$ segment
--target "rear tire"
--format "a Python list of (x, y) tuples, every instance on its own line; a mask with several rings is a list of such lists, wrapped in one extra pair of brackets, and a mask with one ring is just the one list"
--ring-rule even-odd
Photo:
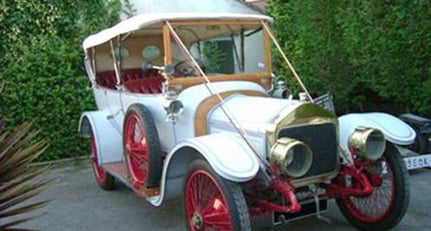
[(116, 185), (115, 184), (115, 178), (107, 172), (100, 165), (98, 159), (98, 153), (95, 138), (93, 134), (91, 134), (91, 144), (92, 162), (92, 166), (94, 175), (99, 186), (104, 190), (111, 190), (115, 189)]
[[(361, 230), (372, 231), (376, 231), (389, 230), (398, 224), (404, 216), (408, 206), (410, 197), (410, 193), (409, 176), (405, 164), (398, 151), (393, 145), (388, 143), (384, 155), (378, 160), (366, 168), (366, 174), (370, 176), (377, 176), (373, 183), (372, 177), (369, 178), (374, 187), (374, 191), (371, 195), (364, 197), (357, 197), (349, 196), (336, 199), (337, 204), (345, 218), (353, 225)], [(377, 179), (381, 176), (382, 181)]]
[(223, 179), (215, 173), (208, 163), (200, 159), (196, 159), (190, 164), (185, 178), (184, 187), (184, 205), (187, 230), (192, 231), (213, 230), (222, 231), (236, 230), (235, 231), (251, 231), (250, 220), (247, 205), (240, 187), (237, 183), (229, 181)]

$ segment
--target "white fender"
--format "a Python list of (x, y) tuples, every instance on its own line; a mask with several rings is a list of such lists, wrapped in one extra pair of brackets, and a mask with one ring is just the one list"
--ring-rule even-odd
[(104, 111), (87, 111), (82, 114), (79, 122), (78, 129), (79, 133), (84, 137), (89, 138), (92, 132), (95, 138), (95, 139), (99, 163), (101, 166), (105, 163), (117, 162), (123, 160), (122, 139), (122, 135), (114, 128), (113, 121), (109, 120), (108, 117), (109, 113)]
[(154, 205), (159, 206), (163, 200), (177, 197), (181, 195), (185, 175), (189, 163), (196, 158), (201, 158), (205, 159), (218, 175), (228, 180), (238, 182), (244, 182), (253, 179), (259, 170), (260, 165), (258, 159), (244, 141), (227, 134), (218, 133), (185, 140), (178, 143), (166, 157), (163, 169), (161, 187), (161, 192), (160, 196), (146, 199)]
[(244, 141), (232, 136), (219, 133), (210, 135), (203, 136), (193, 139), (186, 140), (178, 144), (171, 153), (175, 153), (180, 147), (187, 146), (195, 148), (210, 164), (217, 174), (228, 180), (242, 182), (250, 180), (255, 176), (259, 169), (259, 162), (250, 149)]
[(416, 135), (415, 131), (411, 127), (401, 120), (389, 114), (385, 113), (379, 113), (357, 113), (347, 114), (339, 117), (340, 131), (340, 143), (344, 150), (348, 151), (348, 138), (355, 129), (356, 127), (361, 126), (370, 127), (378, 129), (383, 132), (386, 140), (392, 143), (400, 145), (407, 145), (413, 143)]

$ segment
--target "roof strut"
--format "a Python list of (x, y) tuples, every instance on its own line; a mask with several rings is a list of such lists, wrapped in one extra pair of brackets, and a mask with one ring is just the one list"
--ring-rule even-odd
[(282, 56), (284, 60), (287, 64), (293, 75), (299, 84), (300, 86), (306, 94), (306, 95), (310, 102), (314, 103), (314, 101), (309, 92), (302, 81), (291, 63), (284, 52), (273, 34), (270, 29), (266, 22), (262, 21), (261, 22), (262, 24), (268, 34), (279, 52)]

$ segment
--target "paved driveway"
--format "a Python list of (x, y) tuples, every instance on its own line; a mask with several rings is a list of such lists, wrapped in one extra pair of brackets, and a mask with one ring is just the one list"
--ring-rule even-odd
[[(117, 190), (108, 192), (102, 191), (94, 181), (90, 165), (86, 163), (53, 169), (48, 173), (48, 177), (55, 180), (53, 186), (38, 198), (54, 198), (55, 200), (38, 212), (44, 215), (27, 223), (23, 227), (33, 228), (50, 231), (99, 231), (121, 230), (136, 231), (163, 231), (179, 231), (184, 230), (183, 214), (180, 200), (169, 201), (159, 208), (155, 208), (143, 199), (135, 198), (133, 193), (126, 186), (119, 185)], [(430, 218), (431, 214), (431, 170), (422, 169), (411, 172), (411, 202), (406, 215), (399, 226), (393, 229), (399, 231), (412, 231), (431, 230)], [(293, 231), (305, 230), (334, 231), (345, 231), (354, 230), (341, 215), (333, 201), (329, 205), (329, 210), (325, 215), (332, 220), (332, 224), (328, 224), (313, 217), (270, 229), (272, 231), (288, 230)]]

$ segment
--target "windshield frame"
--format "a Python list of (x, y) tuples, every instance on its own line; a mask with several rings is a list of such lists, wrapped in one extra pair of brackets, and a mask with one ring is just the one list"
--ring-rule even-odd
[[(189, 26), (238, 26), (242, 25), (255, 30), (259, 28), (262, 28), (263, 38), (263, 47), (265, 67), (262, 72), (248, 73), (222, 74), (213, 76), (209, 74), (208, 78), (211, 82), (224, 81), (251, 81), (257, 83), (267, 90), (270, 90), (272, 86), (272, 81), (271, 77), (272, 71), (272, 67), (271, 46), (270, 37), (267, 31), (263, 29), (261, 20), (196, 20), (192, 21), (186, 20), (180, 20), (176, 21), (166, 21), (163, 26), (163, 39), (165, 59), (165, 65), (170, 65), (174, 64), (172, 43), (174, 42), (171, 32), (167, 25), (167, 22), (174, 27)], [(190, 76), (188, 77), (177, 77), (173, 78), (168, 81), (171, 89), (177, 92), (194, 85), (200, 84), (205, 82), (205, 79), (201, 76)], [(194, 42), (188, 41), (182, 42), (189, 46)], [(244, 46), (240, 47), (240, 52), (243, 53)], [(226, 33), (225, 36), (230, 35)]]

